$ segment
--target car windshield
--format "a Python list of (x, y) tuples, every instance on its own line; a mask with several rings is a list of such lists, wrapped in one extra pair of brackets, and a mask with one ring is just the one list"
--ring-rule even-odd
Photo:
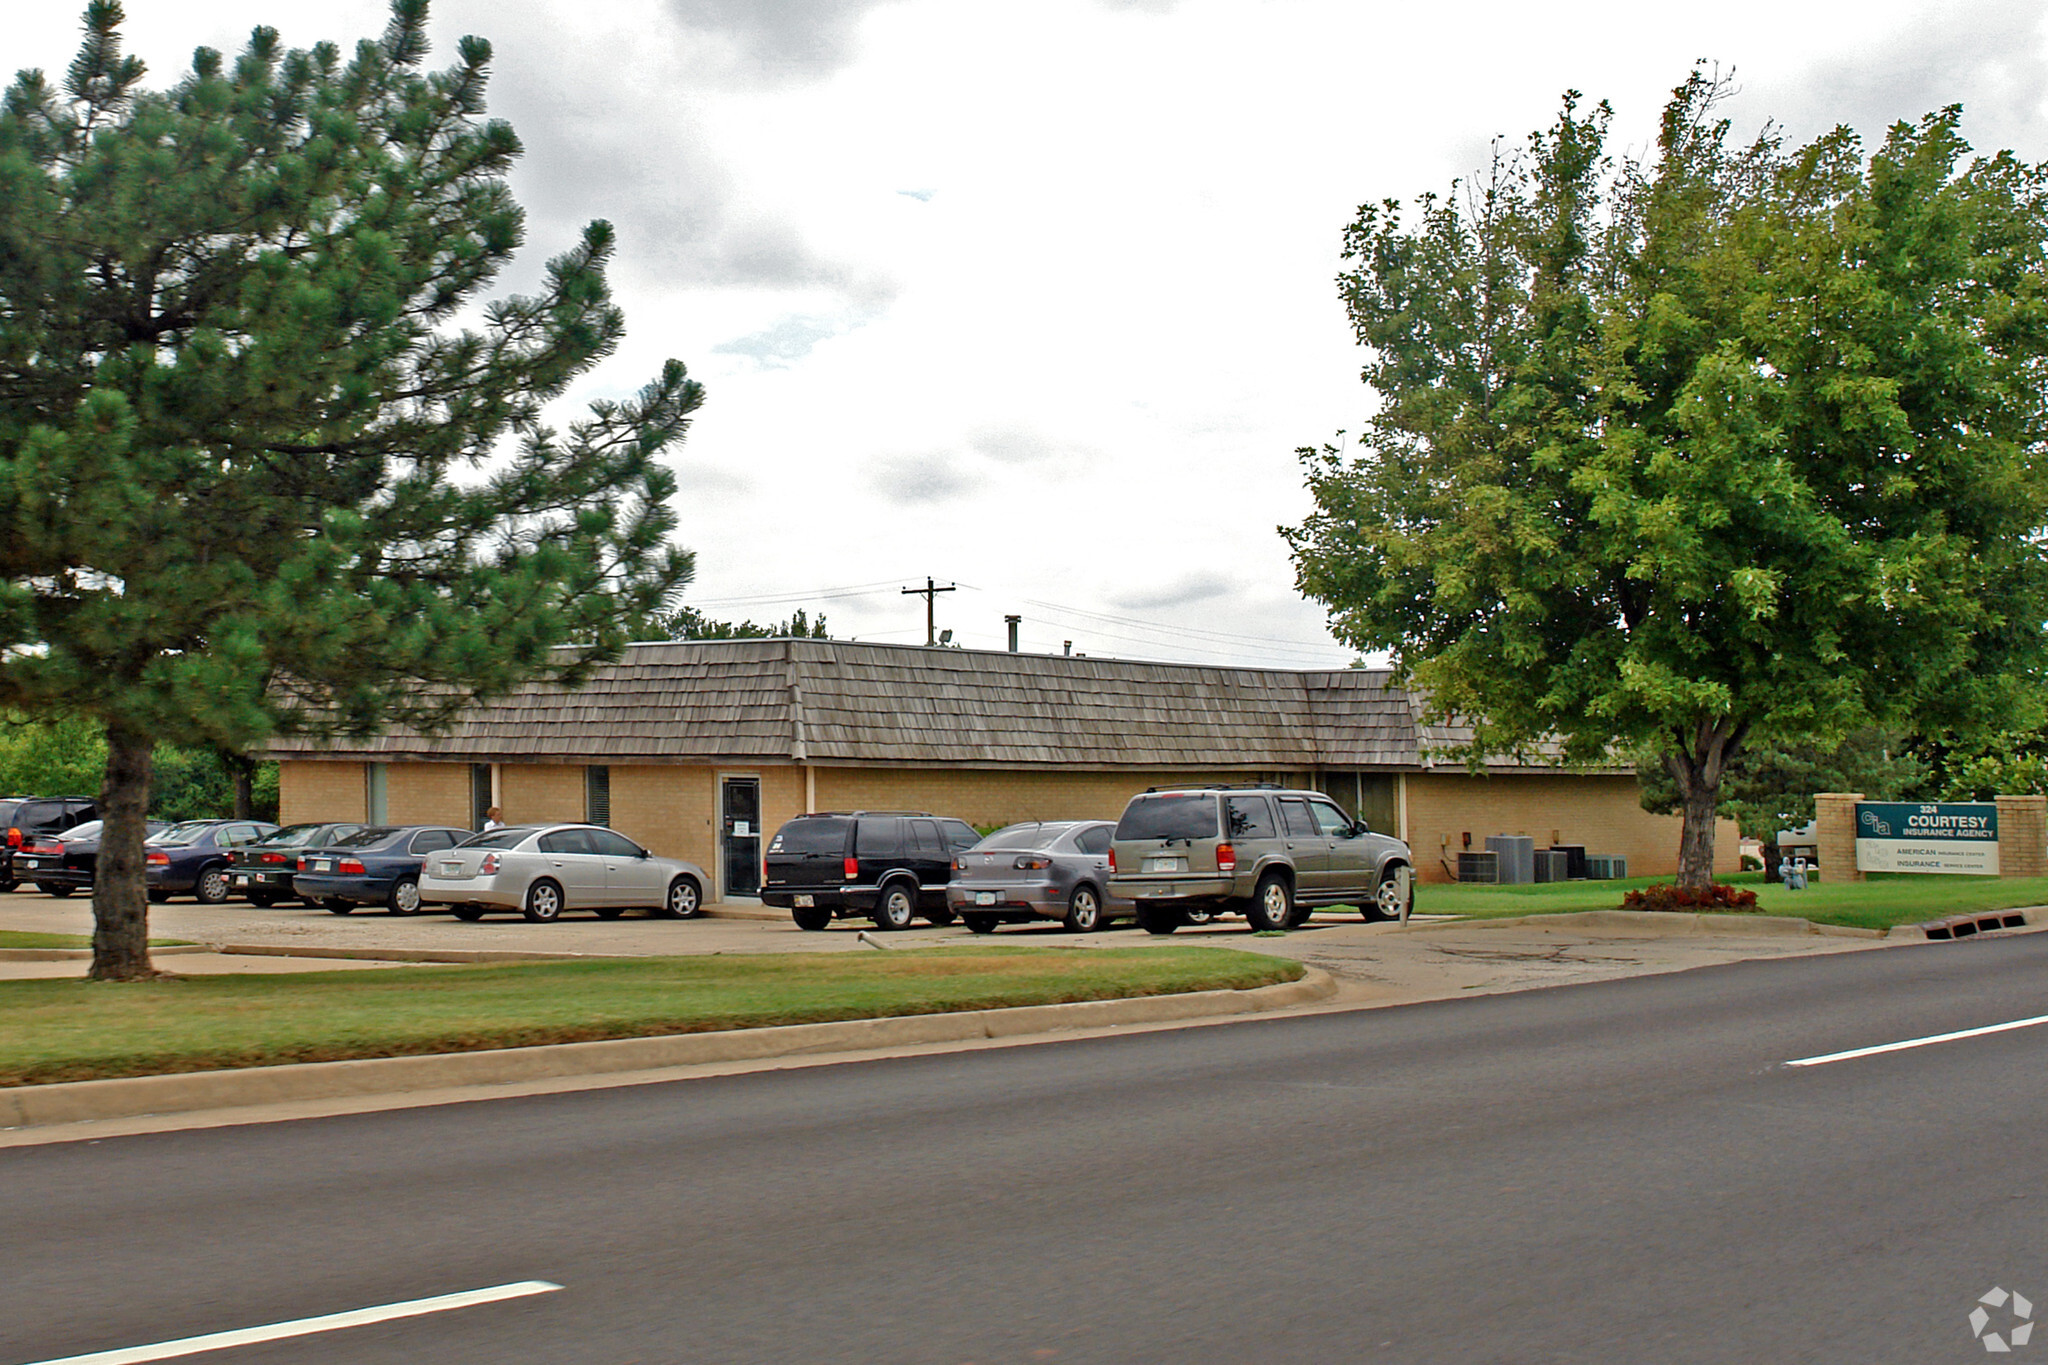
[(311, 823), (285, 827), (253, 841), (244, 847), (296, 847), (311, 842), (321, 831), (334, 827), (323, 823)]
[(217, 821), (179, 823), (151, 837), (146, 842), (159, 845), (188, 846), (216, 827)]
[(1153, 794), (1134, 799), (1124, 812), (1117, 826), (1115, 837), (1119, 840), (1155, 839), (1209, 839), (1217, 836), (1216, 800), (1213, 793)]
[(534, 826), (509, 826), (481, 834), (463, 844), (463, 848), (511, 849), (533, 836), (537, 830), (544, 827)]
[(334, 840), (330, 846), (344, 848), (361, 848), (377, 846), (390, 840), (403, 832), (402, 827), (368, 827)]
[(83, 841), (97, 839), (103, 827), (103, 822), (95, 820), (78, 825), (65, 832), (62, 837), (65, 841)]
[(978, 850), (1040, 850), (1050, 848), (1069, 829), (1065, 823), (1048, 824), (1037, 821), (1012, 825), (998, 830), (982, 838), (974, 847)]
[(797, 855), (841, 855), (846, 850), (849, 821), (835, 818), (807, 818), (790, 821), (779, 830), (769, 848), (770, 853)]

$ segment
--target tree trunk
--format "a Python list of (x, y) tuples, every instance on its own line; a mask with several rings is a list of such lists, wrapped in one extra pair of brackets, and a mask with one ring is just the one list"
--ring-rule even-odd
[(255, 819), (253, 791), (255, 761), (245, 755), (222, 750), (222, 758), (232, 778), (233, 788), (233, 816), (241, 820), (251, 820)]
[(1681, 799), (1682, 825), (1677, 884), (1686, 887), (1705, 887), (1713, 883), (1715, 824), (1721, 781), (1727, 764), (1739, 752), (1748, 724), (1720, 718), (1673, 732), (1673, 747), (1664, 754), (1665, 766), (1677, 782)]
[(98, 805), (104, 823), (94, 883), (93, 959), (89, 979), (108, 981), (146, 980), (157, 975), (149, 958), (144, 852), (146, 818), (153, 768), (152, 738), (120, 724), (108, 724), (108, 758)]

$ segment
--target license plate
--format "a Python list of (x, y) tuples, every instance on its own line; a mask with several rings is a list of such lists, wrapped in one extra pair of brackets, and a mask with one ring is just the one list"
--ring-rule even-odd
[(333, 866), (332, 860), (316, 860), (309, 860), (309, 870), (322, 872), (331, 870)]
[(814, 908), (814, 896), (799, 894), (792, 897), (794, 908)]
[(1186, 871), (1186, 859), (1179, 857), (1151, 857), (1144, 860), (1144, 871), (1148, 873), (1163, 873)]
[(37, 859), (25, 858), (20, 860), (22, 864), (25, 868), (38, 868), (41, 864)]
[(250, 884), (250, 877), (246, 875), (238, 875), (233, 878), (233, 884), (236, 886), (246, 886)]
[(440, 876), (453, 878), (462, 876), (462, 864), (456, 860), (439, 865), (438, 872)]
[(993, 905), (997, 903), (997, 895), (993, 892), (984, 891), (976, 893), (975, 900), (977, 905)]

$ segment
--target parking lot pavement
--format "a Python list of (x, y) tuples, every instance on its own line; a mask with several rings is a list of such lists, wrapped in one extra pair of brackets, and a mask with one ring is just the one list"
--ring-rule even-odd
[[(1674, 922), (1635, 933), (1610, 927), (1451, 924), (1396, 926), (1331, 913), (1288, 935), (1256, 936), (1240, 918), (1180, 930), (1169, 942), (1206, 944), (1290, 957), (1330, 973), (1341, 985), (1329, 1008), (1447, 998), (1681, 970), (1737, 960), (1871, 950), (1888, 945), (1882, 940), (1799, 934), (1673, 934)], [(290, 953), (292, 949), (617, 955), (869, 951), (872, 944), (894, 952), (948, 943), (1008, 943), (1083, 948), (1160, 942), (1129, 927), (1073, 936), (1056, 923), (1006, 927), (985, 939), (958, 925), (877, 934), (866, 921), (840, 921), (824, 932), (804, 932), (779, 914), (754, 905), (714, 906), (708, 916), (679, 922), (631, 912), (616, 922), (572, 915), (552, 924), (530, 924), (512, 915), (468, 924), (437, 913), (402, 918), (371, 910), (340, 917), (320, 909), (286, 906), (260, 909), (238, 902), (212, 907), (181, 900), (151, 907), (152, 936), (209, 945), (245, 945)], [(0, 896), (0, 928), (89, 935), (91, 901), (18, 891)], [(158, 966), (172, 972), (326, 970), (358, 959), (209, 955), (165, 956)], [(82, 963), (0, 963), (0, 975), (81, 975)]]

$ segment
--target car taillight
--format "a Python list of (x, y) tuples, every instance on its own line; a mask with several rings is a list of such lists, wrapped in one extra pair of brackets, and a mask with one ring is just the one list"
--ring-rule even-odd
[(281, 864), (291, 861), (284, 855), (276, 853), (265, 853), (260, 856), (259, 861), (264, 864)]
[(7, 842), (10, 847), (19, 848), (23, 842), (21, 830), (17, 827), (10, 827), (7, 832)]
[(501, 864), (500, 855), (496, 852), (492, 852), (485, 855), (479, 866), (479, 875), (491, 875), (498, 872)]
[(1051, 866), (1051, 860), (1045, 857), (1035, 856), (1020, 856), (1014, 860), (1013, 867), (1018, 870), (1043, 870)]
[(359, 861), (351, 859), (346, 859), (338, 861), (336, 870), (339, 875), (366, 875), (364, 865)]
[(47, 844), (27, 843), (22, 848), (22, 852), (41, 856), (47, 855), (54, 856), (61, 856), (63, 851), (62, 844), (58, 842), (54, 842)]
[(1113, 847), (1109, 850), (1108, 859), (1108, 869), (1113, 875), (1117, 870), (1116, 856)]
[(146, 860), (147, 865), (162, 866), (167, 866), (170, 860), (168, 854), (159, 852), (146, 853)]
[(858, 874), (858, 860), (852, 856), (848, 856), (843, 859), (843, 877), (848, 880), (857, 880)]
[(1218, 872), (1234, 872), (1236, 865), (1235, 852), (1233, 846), (1227, 843), (1218, 843), (1215, 853)]

